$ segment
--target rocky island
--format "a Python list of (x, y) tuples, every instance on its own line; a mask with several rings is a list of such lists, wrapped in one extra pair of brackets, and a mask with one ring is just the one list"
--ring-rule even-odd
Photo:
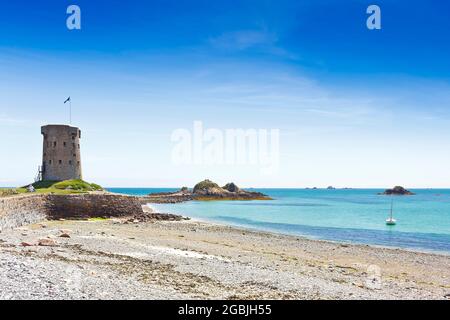
[(225, 185), (226, 186), (221, 187), (216, 183), (210, 180), (206, 179), (196, 184), (192, 190), (191, 190), (186, 187), (181, 188), (180, 190), (175, 192), (154, 193), (147, 195), (149, 196), (142, 197), (142, 201), (146, 203), (176, 203), (195, 200), (199, 201), (230, 200), (273, 200), (268, 196), (259, 192), (248, 191), (240, 188), (232, 182)]
[(395, 187), (391, 189), (387, 189), (383, 192), (378, 194), (383, 195), (414, 195), (416, 194), (406, 189), (401, 186), (395, 186)]

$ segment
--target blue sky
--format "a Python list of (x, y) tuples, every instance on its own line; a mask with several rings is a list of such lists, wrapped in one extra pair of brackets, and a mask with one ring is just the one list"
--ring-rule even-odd
[[(240, 185), (259, 187), (347, 186), (362, 187), (384, 187), (400, 184), (410, 187), (450, 187), (450, 147), (450, 5), (443, 1), (324, 1), (85, 1), (81, 0), (28, 2), (20, 0), (0, 3), (0, 127), (2, 154), (0, 158), (0, 186), (24, 185), (34, 177), (41, 155), (40, 126), (49, 123), (65, 123), (68, 119), (67, 107), (62, 103), (69, 94), (73, 100), (73, 123), (83, 130), (82, 151), (84, 178), (108, 186), (191, 186), (206, 176), (221, 183), (233, 180)], [(201, 120), (205, 127), (222, 129), (233, 128), (280, 129), (280, 170), (275, 174), (264, 175), (255, 166), (199, 165), (174, 165), (171, 160), (171, 133), (178, 128), (191, 129), (194, 120)], [(371, 31), (366, 28), (366, 7), (371, 4), (379, 4), (382, 14), (382, 29)], [(66, 7), (76, 3), (81, 9), (81, 30), (69, 31), (66, 27)]]

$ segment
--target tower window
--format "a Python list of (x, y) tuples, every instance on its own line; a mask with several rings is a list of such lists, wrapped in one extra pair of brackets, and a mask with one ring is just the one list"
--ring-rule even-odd
[(56, 140), (53, 144), (53, 145), (55, 148), (57, 144)]
[(62, 164), (62, 160), (59, 160), (59, 164)]
[(52, 160), (49, 160), (49, 165), (53, 164), (52, 163)]
[(64, 147), (66, 147), (66, 142), (63, 142)]
[(72, 165), (72, 160), (69, 160), (69, 165)]

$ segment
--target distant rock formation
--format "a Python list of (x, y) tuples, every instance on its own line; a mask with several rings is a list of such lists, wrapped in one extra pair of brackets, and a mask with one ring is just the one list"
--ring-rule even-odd
[(332, 186), (328, 186), (327, 189), (329, 190), (333, 190), (336, 188)]
[(180, 190), (181, 193), (188, 193), (189, 191), (188, 187), (182, 187)]
[(239, 192), (240, 190), (240, 188), (236, 186), (233, 182), (229, 183), (228, 183), (222, 188), (229, 191), (230, 192)]
[(234, 182), (228, 183), (223, 187), (222, 187), (210, 180), (206, 179), (198, 183), (197, 183), (191, 191), (184, 186), (180, 191), (164, 193), (153, 193), (143, 198), (143, 201), (158, 203), (175, 203), (196, 200), (200, 201), (221, 200), (273, 200), (265, 194), (258, 192), (253, 192), (240, 189)]
[(386, 189), (383, 193), (379, 193), (379, 194), (384, 195), (414, 195), (414, 193), (406, 189), (401, 186), (395, 186), (394, 188), (390, 189)]
[(219, 195), (226, 191), (217, 184), (208, 179), (205, 179), (205, 180), (198, 183), (194, 186), (193, 190), (193, 194), (196, 195)]
[(178, 191), (172, 192), (168, 192), (152, 193), (147, 196), (139, 197), (140, 201), (144, 205), (148, 203), (177, 203), (189, 201), (194, 200), (192, 193), (189, 189), (183, 187)]

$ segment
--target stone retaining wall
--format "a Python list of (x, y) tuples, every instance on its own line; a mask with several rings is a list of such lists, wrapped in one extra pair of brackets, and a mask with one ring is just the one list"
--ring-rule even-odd
[(136, 197), (112, 194), (81, 194), (79, 195), (67, 195), (63, 196), (57, 195), (49, 195), (47, 203), (47, 215), (49, 219), (68, 218), (111, 217), (117, 217), (141, 214), (143, 213), (142, 206), (138, 198)]
[(84, 194), (62, 195), (42, 195), (35, 194), (31, 195), (23, 195), (0, 198), (0, 230), (18, 227), (24, 225), (38, 222), (46, 218), (51, 219), (66, 218), (64, 219), (77, 218), (104, 217), (118, 217), (132, 215), (138, 215), (143, 213), (142, 206), (138, 198), (136, 197), (112, 194)]
[(46, 218), (46, 201), (45, 196), (41, 195), (20, 195), (22, 196), (4, 197), (0, 198), (0, 230), (12, 228), (27, 224), (38, 222)]

